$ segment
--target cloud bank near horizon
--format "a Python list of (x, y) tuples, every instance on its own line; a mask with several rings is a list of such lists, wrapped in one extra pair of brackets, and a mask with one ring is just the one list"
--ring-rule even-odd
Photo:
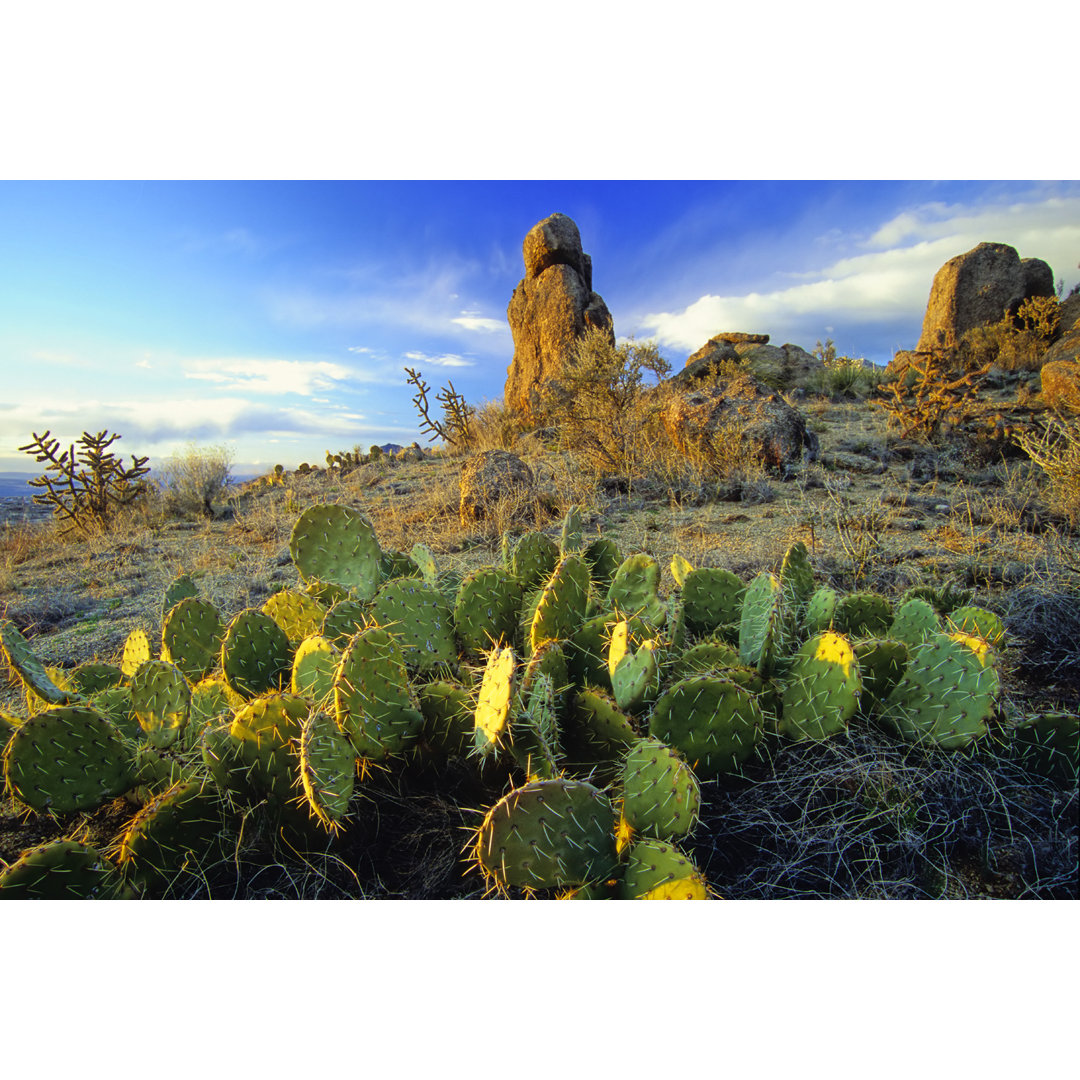
[[(911, 340), (895, 347), (914, 347), (934, 276), (944, 263), (986, 241), (1009, 243), (1024, 257), (1042, 258), (1068, 287), (1078, 277), (1072, 269), (1080, 252), (1080, 198), (1051, 197), (1038, 201), (986, 207), (968, 207), (931, 203), (897, 214), (864, 239), (850, 237), (851, 247), (868, 249), (837, 260), (812, 272), (785, 276), (799, 279), (770, 290), (727, 295), (705, 294), (678, 310), (645, 313), (638, 320), (637, 330), (669, 348), (693, 351), (724, 330), (769, 333), (774, 343), (792, 341), (808, 348), (825, 334), (879, 328), (882, 340), (900, 333)], [(1076, 224), (1061, 225), (1062, 218), (1071, 218)]]

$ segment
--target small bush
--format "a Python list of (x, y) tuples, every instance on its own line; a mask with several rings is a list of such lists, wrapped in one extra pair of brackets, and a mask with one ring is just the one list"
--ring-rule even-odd
[(955, 358), (948, 350), (934, 350), (921, 360), (913, 360), (902, 374), (887, 384), (887, 398), (875, 403), (888, 414), (890, 427), (895, 427), (903, 438), (916, 437), (930, 442), (936, 440), (946, 428), (958, 426), (968, 418), (978, 387), (989, 371), (989, 365), (959, 374), (952, 368)]
[(1024, 301), (1013, 315), (1007, 315), (997, 323), (974, 328), (966, 333), (961, 340), (959, 353), (964, 366), (970, 369), (994, 363), (1007, 370), (1038, 370), (1060, 321), (1060, 305), (1056, 297), (1033, 297)]
[(1016, 436), (1016, 443), (1045, 474), (1049, 485), (1048, 500), (1052, 509), (1066, 517), (1074, 529), (1080, 519), (1080, 419), (1054, 419), (1042, 434), (1022, 433)]
[(608, 472), (628, 477), (640, 474), (658, 438), (655, 429), (663, 398), (647, 380), (648, 375), (659, 381), (667, 377), (671, 369), (654, 344), (629, 341), (613, 347), (604, 331), (591, 326), (576, 342), (569, 361), (559, 379), (546, 382), (542, 394), (542, 412), (558, 427), (566, 448), (589, 462), (595, 472)]
[(191, 444), (185, 451), (168, 458), (158, 471), (155, 478), (169, 508), (174, 512), (213, 516), (213, 502), (223, 496), (231, 483), (231, 456), (226, 447), (197, 447)]
[(878, 386), (881, 376), (880, 370), (862, 358), (837, 355), (834, 345), (830, 338), (824, 345), (818, 341), (812, 355), (821, 358), (824, 366), (814, 373), (808, 381), (807, 388), (830, 398), (855, 397), (865, 397)]
[(476, 452), (494, 449), (514, 450), (520, 436), (525, 430), (519, 416), (501, 402), (484, 402), (469, 418), (470, 439), (469, 444)]

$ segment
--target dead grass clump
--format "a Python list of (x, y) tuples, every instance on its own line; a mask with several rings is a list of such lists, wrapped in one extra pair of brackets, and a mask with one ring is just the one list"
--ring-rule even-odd
[(898, 899), (987, 897), (1070, 898), (1077, 894), (1076, 794), (1027, 771), (1015, 758), (990, 744), (969, 752), (936, 753), (907, 745), (867, 727), (820, 743), (784, 744), (770, 738), (758, 759), (746, 765), (746, 780), (711, 782), (693, 849), (695, 860), (719, 894), (729, 899)]
[(469, 420), (471, 446), (477, 451), (496, 449), (515, 451), (520, 437), (526, 430), (519, 416), (502, 401), (487, 401), (476, 408)]

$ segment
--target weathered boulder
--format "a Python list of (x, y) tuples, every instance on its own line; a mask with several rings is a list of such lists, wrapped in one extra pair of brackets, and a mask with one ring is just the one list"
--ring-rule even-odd
[(798, 346), (789, 343), (779, 347), (766, 344), (749, 347), (739, 347), (738, 351), (743, 361), (758, 379), (775, 389), (788, 390), (805, 384), (814, 372), (823, 368), (823, 360), (807, 352)]
[(530, 421), (539, 420), (541, 385), (548, 380), (560, 376), (575, 343), (588, 327), (597, 327), (606, 332), (613, 346), (614, 342), (613, 320), (601, 296), (592, 291), (592, 261), (582, 250), (578, 226), (564, 214), (556, 213), (536, 224), (524, 238), (523, 252), (526, 274), (516, 288), (506, 311), (514, 342), (514, 352), (504, 389), (504, 403)]
[(1074, 339), (1075, 356), (1071, 359), (1056, 359), (1043, 364), (1040, 372), (1042, 400), (1050, 407), (1066, 411), (1080, 412), (1080, 333)]
[(728, 463), (743, 455), (773, 469), (799, 462), (806, 450), (812, 460), (817, 454), (817, 439), (807, 428), (805, 418), (776, 392), (761, 383), (748, 372), (733, 371), (717, 379), (668, 380), (671, 396), (662, 413), (665, 430), (680, 453), (714, 463)]
[(712, 338), (698, 350), (689, 356), (683, 369), (671, 378), (670, 382), (674, 385), (688, 385), (711, 374), (713, 366), (725, 362), (738, 363), (740, 358), (734, 344), (726, 340), (726, 336), (722, 334)]
[(940, 268), (934, 278), (916, 352), (927, 352), (936, 347), (954, 349), (968, 330), (1000, 321), (1007, 314), (1012, 314), (1025, 299), (1036, 296), (1054, 296), (1053, 275), (1048, 263), (1038, 259), (1021, 259), (1015, 249), (1005, 244), (983, 242), (970, 251), (950, 260)]
[(400, 449), (394, 455), (395, 460), (403, 462), (420, 462), (424, 460), (424, 452), (422, 447), (415, 441), (410, 446)]
[(770, 334), (760, 334), (740, 332), (723, 332), (711, 338), (709, 342), (725, 342), (736, 346), (751, 345), (767, 345), (770, 339)]
[(489, 518), (501, 503), (512, 518), (517, 510), (523, 518), (535, 508), (537, 495), (535, 479), (530, 469), (517, 455), (505, 450), (487, 450), (474, 455), (465, 461), (460, 478), (460, 518), (463, 524)]

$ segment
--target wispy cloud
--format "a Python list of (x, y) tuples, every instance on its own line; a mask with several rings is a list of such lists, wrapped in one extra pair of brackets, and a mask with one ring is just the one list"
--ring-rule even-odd
[(409, 351), (404, 354), (404, 358), (414, 363), (422, 363), (430, 366), (450, 368), (463, 368), (475, 366), (474, 362), (456, 354), (450, 354), (432, 355), (417, 351)]
[(308, 396), (331, 389), (335, 384), (349, 378), (352, 371), (343, 365), (325, 361), (303, 361), (253, 358), (203, 358), (183, 361), (183, 369), (186, 377), (216, 383), (224, 390), (235, 390), (243, 393), (276, 395), (293, 394)]
[(847, 246), (860, 252), (808, 273), (785, 276), (798, 282), (774, 289), (727, 295), (704, 294), (681, 309), (644, 314), (638, 321), (639, 330), (654, 336), (660, 345), (692, 351), (718, 332), (732, 330), (769, 333), (775, 342), (793, 341), (809, 348), (815, 339), (835, 328), (879, 326), (915, 337), (921, 322), (934, 274), (946, 261), (986, 240), (1011, 244), (1021, 256), (1043, 258), (1068, 284), (1080, 242), (1080, 198), (1052, 197), (1037, 201), (975, 207), (930, 203), (902, 211), (863, 238), (851, 237)]
[(488, 333), (499, 332), (508, 329), (508, 322), (504, 319), (500, 320), (481, 316), (479, 311), (463, 311), (460, 316), (451, 320), (451, 322), (466, 329)]

